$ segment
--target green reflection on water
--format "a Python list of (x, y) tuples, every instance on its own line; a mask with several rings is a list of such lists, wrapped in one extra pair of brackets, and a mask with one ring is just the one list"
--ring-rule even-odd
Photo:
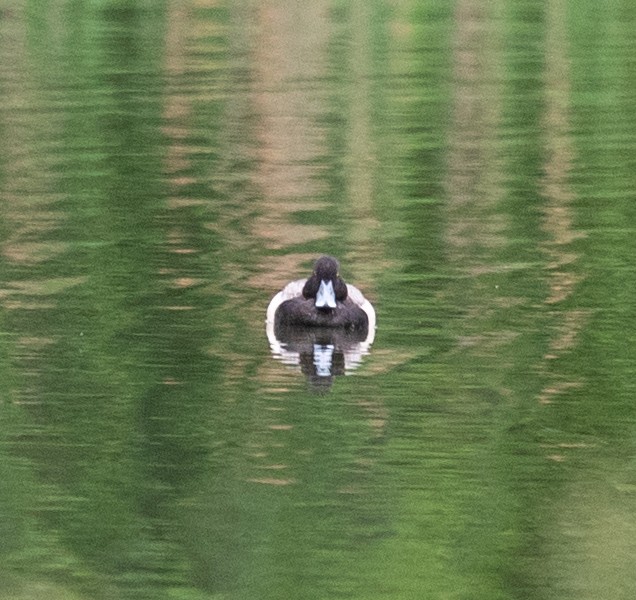
[[(634, 204), (636, 120), (633, 98), (634, 9), (611, 1), (600, 14), (593, 3), (549, 2), (415, 3), (208, 4), (123, 2), (59, 3), (43, 12), (37, 3), (14, 2), (0, 11), (0, 84), (3, 90), (0, 129), (8, 142), (0, 153), (2, 313), (0, 436), (0, 588), (5, 598), (489, 598), (633, 598), (634, 566)], [(337, 253), (346, 276), (376, 303), (379, 328), (371, 354), (351, 376), (335, 378), (329, 394), (312, 395), (303, 375), (270, 357), (262, 323), (268, 299), (286, 281), (303, 276), (315, 255)]]

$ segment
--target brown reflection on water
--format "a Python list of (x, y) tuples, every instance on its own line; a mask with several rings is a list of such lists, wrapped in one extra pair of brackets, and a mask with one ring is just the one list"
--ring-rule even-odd
[(63, 213), (56, 208), (63, 196), (55, 191), (58, 183), (58, 155), (47, 146), (58, 137), (63, 127), (59, 111), (54, 111), (46, 102), (46, 97), (38, 93), (40, 74), (26, 51), (29, 47), (24, 19), (12, 19), (7, 31), (0, 29), (3, 42), (0, 46), (0, 65), (9, 66), (9, 74), (3, 74), (3, 115), (2, 130), (3, 140), (10, 145), (10, 152), (5, 155), (0, 183), (0, 218), (4, 235), (0, 247), (1, 260), (20, 278), (13, 281), (5, 275), (4, 288), (0, 290), (0, 299), (4, 308), (27, 309), (45, 309), (54, 306), (52, 294), (81, 282), (81, 278), (42, 278), (29, 270), (69, 250), (68, 243), (55, 238), (56, 233), (63, 224)]
[(255, 34), (251, 42), (253, 69), (253, 81), (251, 85), (251, 100), (257, 140), (256, 157), (258, 164), (254, 174), (254, 180), (260, 196), (259, 214), (253, 222), (253, 233), (270, 250), (281, 250), (291, 245), (324, 239), (328, 233), (326, 227), (295, 222), (298, 212), (323, 208), (323, 204), (318, 200), (325, 190), (319, 176), (324, 168), (316, 163), (326, 154), (325, 131), (318, 126), (318, 119), (325, 113), (326, 91), (319, 83), (326, 75), (326, 55), (329, 38), (328, 3), (321, 1), (305, 4), (289, 2), (264, 2), (259, 4)]
[(544, 214), (543, 227), (550, 237), (543, 247), (548, 257), (547, 269), (549, 274), (550, 294), (545, 303), (555, 304), (570, 297), (579, 277), (568, 267), (577, 260), (578, 254), (568, 249), (570, 244), (583, 234), (574, 229), (571, 205), (574, 198), (569, 182), (569, 174), (572, 168), (573, 155), (570, 122), (570, 66), (567, 54), (566, 24), (563, 13), (563, 2), (557, 0), (550, 3), (546, 45), (546, 65), (545, 80), (546, 97), (543, 130), (546, 136), (546, 160), (544, 165), (543, 194), (546, 200), (543, 209)]
[[(331, 229), (332, 219), (325, 214), (336, 206), (325, 199), (333, 191), (329, 184), (327, 157), (333, 154), (333, 125), (327, 118), (333, 110), (334, 101), (346, 108), (340, 115), (347, 120), (343, 138), (346, 145), (342, 167), (345, 195), (337, 209), (345, 214), (349, 252), (339, 258), (348, 265), (355, 265), (356, 282), (367, 290), (372, 273), (359, 272), (380, 261), (382, 253), (377, 234), (379, 223), (374, 208), (378, 160), (373, 133), (372, 99), (374, 92), (371, 28), (372, 7), (364, 2), (352, 2), (349, 20), (335, 24), (328, 3), (322, 1), (301, 6), (292, 2), (267, 2), (259, 4), (254, 31), (250, 39), (252, 80), (250, 84), (251, 117), (254, 121), (256, 166), (253, 179), (259, 198), (258, 210), (252, 221), (251, 233), (267, 250), (286, 253), (284, 257), (271, 256), (249, 282), (273, 291), (283, 283), (304, 273), (307, 265), (319, 253), (329, 251), (324, 241), (336, 233)], [(333, 42), (343, 28), (347, 29), (345, 68), (349, 85), (341, 87), (336, 96), (328, 78), (333, 75)], [(313, 216), (310, 223), (301, 221), (302, 213), (325, 213), (323, 220)], [(309, 244), (317, 249), (313, 252), (297, 252), (293, 247)]]
[(492, 269), (492, 249), (500, 247), (506, 242), (502, 234), (504, 213), (496, 210), (503, 194), (502, 175), (495, 142), (501, 119), (501, 88), (497, 81), (497, 74), (501, 68), (501, 49), (492, 15), (498, 4), (481, 4), (464, 0), (457, 3), (455, 13), (455, 30), (453, 44), (453, 103), (452, 125), (449, 134), (448, 174), (447, 186), (448, 198), (448, 221), (446, 236), (449, 251), (458, 264), (463, 264), (471, 273), (484, 268), (484, 260)]
[[(584, 235), (575, 228), (572, 205), (575, 198), (569, 179), (573, 161), (573, 144), (570, 120), (571, 76), (567, 32), (566, 3), (562, 0), (548, 2), (546, 39), (545, 82), (546, 97), (542, 131), (545, 135), (546, 147), (542, 190), (545, 201), (543, 207), (543, 227), (547, 235), (543, 248), (547, 258), (546, 266), (550, 293), (544, 302), (551, 307), (555, 322), (545, 360), (552, 361), (571, 351), (577, 344), (579, 332), (584, 328), (589, 316), (588, 311), (583, 309), (561, 308), (560, 304), (572, 297), (581, 276), (576, 270), (577, 253), (572, 247), (572, 243)], [(563, 379), (563, 375), (553, 371), (554, 366), (546, 362), (543, 366), (544, 371), (551, 374), (545, 387), (540, 393), (538, 399), (541, 404), (551, 404), (559, 395), (582, 386), (582, 382)]]
[[(4, 231), (8, 232), (2, 244), (2, 257), (12, 263), (30, 266), (46, 261), (66, 250), (67, 243), (46, 239), (60, 225), (61, 213), (55, 210), (55, 204), (61, 199), (61, 195), (50, 192), (55, 186), (55, 164), (51, 153), (42, 150), (43, 139), (53, 136), (58, 124), (53, 116), (44, 111), (10, 111), (5, 114), (13, 116), (2, 123), (4, 140), (11, 140), (11, 158), (3, 165), (1, 213)], [(36, 87), (31, 80), (38, 75), (26, 66), (16, 69), (15, 62), (28, 58), (21, 55), (18, 49), (26, 46), (26, 40), (21, 39), (22, 29), (17, 27), (13, 31), (15, 46), (11, 50), (11, 58), (2, 59), (2, 48), (7, 48), (6, 44), (0, 44), (0, 62), (13, 64), (14, 79), (3, 90), (3, 107), (24, 108), (28, 106), (38, 106), (42, 100), (30, 92)]]
[(266, 264), (261, 271), (250, 278), (250, 284), (257, 288), (270, 291), (272, 295), (291, 280), (308, 275), (308, 269), (303, 270), (298, 267), (302, 264), (310, 264), (317, 256), (313, 253), (292, 252), (282, 255), (269, 257)]
[[(180, 89), (178, 85), (169, 85), (164, 104), (163, 117), (163, 132), (170, 141), (167, 148), (165, 171), (170, 181), (172, 188), (168, 206), (174, 208), (192, 205), (192, 200), (180, 198), (179, 189), (192, 182), (192, 178), (184, 174), (191, 165), (189, 158), (191, 151), (185, 140), (191, 133), (192, 102), (190, 96)], [(192, 36), (196, 34), (196, 22), (192, 19), (187, 3), (174, 1), (167, 4), (167, 19), (164, 58), (164, 67), (167, 75), (173, 79), (182, 76), (190, 66), (189, 61), (189, 46)]]
[(214, 45), (212, 41), (226, 33), (215, 20), (197, 18), (196, 10), (217, 6), (215, 1), (201, 1), (194, 3), (185, 3), (172, 0), (167, 6), (166, 31), (164, 51), (164, 71), (168, 77), (163, 108), (163, 132), (170, 142), (167, 148), (165, 163), (165, 172), (170, 184), (170, 194), (167, 208), (178, 210), (207, 203), (209, 198), (193, 197), (192, 193), (184, 190), (199, 179), (192, 173), (195, 165), (194, 157), (210, 150), (205, 144), (194, 145), (191, 140), (197, 133), (197, 108), (202, 102), (218, 100), (222, 93), (215, 85), (191, 87), (183, 85), (183, 79), (193, 72), (204, 69), (215, 70)]
[(349, 109), (349, 121), (346, 156), (348, 224), (348, 236), (351, 249), (346, 261), (356, 265), (356, 274), (364, 279), (357, 282), (367, 289), (374, 273), (384, 261), (385, 251), (379, 240), (380, 225), (375, 208), (375, 201), (380, 183), (377, 177), (380, 162), (374, 129), (375, 118), (372, 100), (379, 96), (373, 86), (378, 84), (374, 76), (372, 26), (374, 4), (361, 0), (351, 2), (351, 34), (348, 67), (351, 82), (346, 91), (346, 102)]
[(447, 301), (462, 307), (466, 316), (462, 321), (457, 350), (461, 354), (468, 352), (480, 357), (488, 356), (502, 362), (506, 357), (500, 346), (510, 344), (517, 332), (501, 329), (497, 316), (508, 307), (517, 305), (521, 301), (495, 289), (492, 275), (504, 274), (512, 267), (498, 260), (498, 250), (507, 244), (504, 233), (506, 212), (498, 209), (503, 195), (501, 164), (497, 139), (502, 117), (501, 100), (503, 91), (497, 75), (501, 68), (502, 47), (492, 15), (497, 8), (496, 4), (479, 4), (464, 0), (457, 3), (455, 11), (453, 46), (453, 109), (449, 135), (446, 189), (446, 249), (451, 265), (471, 278), (461, 278), (459, 290), (451, 285), (450, 292), (459, 294), (460, 298), (452, 298)]

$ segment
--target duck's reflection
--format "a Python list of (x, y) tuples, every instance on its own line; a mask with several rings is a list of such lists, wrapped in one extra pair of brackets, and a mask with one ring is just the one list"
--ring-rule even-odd
[(273, 357), (287, 365), (299, 367), (302, 373), (306, 376), (311, 389), (316, 392), (325, 392), (330, 389), (336, 376), (348, 374), (359, 367), (365, 355), (369, 354), (375, 333), (375, 328), (365, 328), (351, 331), (335, 328), (290, 326), (268, 321), (266, 327), (267, 335)]
[(290, 282), (272, 298), (267, 309), (267, 334), (274, 357), (287, 364), (298, 366), (307, 377), (313, 391), (325, 391), (331, 388), (334, 376), (345, 374), (359, 366), (364, 355), (368, 354), (375, 334), (375, 309), (358, 288), (350, 284), (346, 284), (339, 273), (340, 264), (333, 256), (322, 256), (316, 261), (311, 277)]

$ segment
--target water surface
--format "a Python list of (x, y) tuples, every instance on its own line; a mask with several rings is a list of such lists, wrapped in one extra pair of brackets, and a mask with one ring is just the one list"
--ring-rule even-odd
[[(10, 0), (0, 10), (0, 214), (0, 561), (0, 596), (9, 599), (151, 599), (411, 598), (631, 600), (636, 592), (636, 431), (635, 378), (636, 204), (635, 7), (628, 1), (583, 1), (329, 2), (28, 2)], [(317, 391), (308, 373), (271, 355), (264, 315), (270, 297), (288, 281), (305, 276), (320, 253), (338, 255), (345, 279), (357, 285), (376, 306), (379, 327), (369, 353)]]

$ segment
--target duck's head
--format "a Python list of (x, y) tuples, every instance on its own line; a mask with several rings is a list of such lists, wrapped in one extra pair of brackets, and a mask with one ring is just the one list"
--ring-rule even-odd
[(315, 307), (319, 310), (327, 312), (337, 308), (337, 302), (341, 302), (345, 300), (347, 296), (347, 287), (345, 283), (339, 275), (339, 264), (337, 260), (330, 256), (322, 256), (316, 261), (312, 275), (308, 278), (303, 288), (302, 294), (304, 298), (313, 299)]

